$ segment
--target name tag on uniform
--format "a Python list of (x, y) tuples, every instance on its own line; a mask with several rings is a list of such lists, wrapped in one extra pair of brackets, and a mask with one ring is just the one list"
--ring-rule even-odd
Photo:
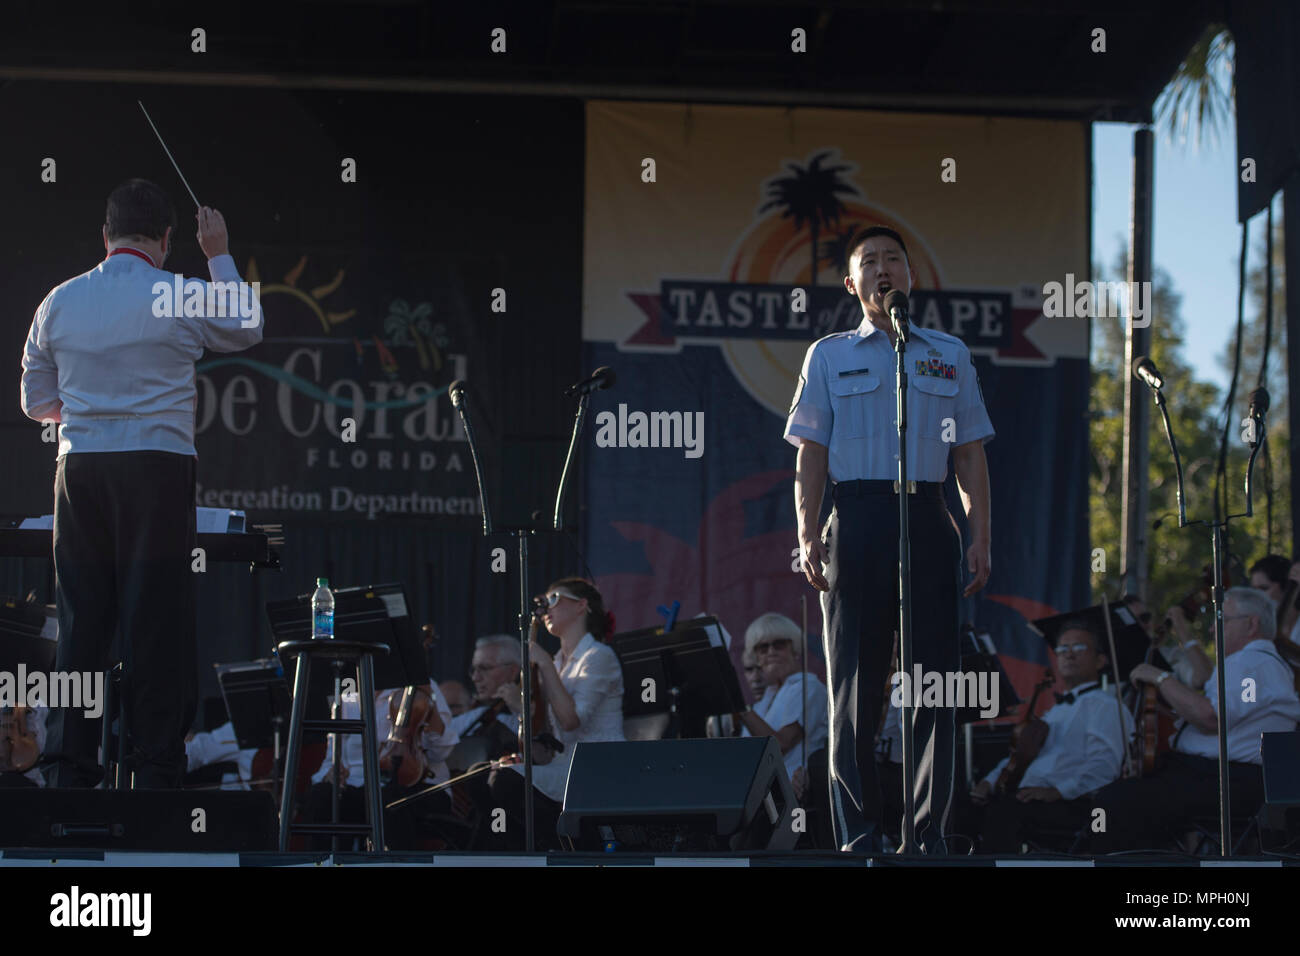
[(939, 359), (932, 358), (928, 360), (915, 360), (915, 375), (922, 376), (934, 377), (946, 379), (956, 379), (956, 365), (944, 363)]
[(860, 369), (842, 371), (838, 373), (839, 377), (843, 378), (843, 377), (867, 373), (870, 369), (866, 368), (862, 368)]

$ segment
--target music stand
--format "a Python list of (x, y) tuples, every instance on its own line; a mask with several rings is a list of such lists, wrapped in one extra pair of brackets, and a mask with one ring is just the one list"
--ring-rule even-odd
[(8, 599), (0, 603), (0, 670), (17, 675), (18, 664), (23, 664), (29, 673), (39, 672), (48, 673), (54, 669), (57, 642), (43, 635), (46, 616), (44, 607)]
[(998, 713), (992, 717), (983, 717), (979, 705), (956, 708), (957, 727), (983, 720), (993, 720), (1005, 716), (1022, 702), (1003, 668), (990, 637), (987, 632), (976, 633), (973, 629), (968, 630), (961, 646), (960, 669), (963, 673), (976, 673), (976, 688), (978, 688), (978, 674), (983, 673), (996, 674), (998, 685)]
[[(410, 616), (403, 586), (399, 582), (338, 589), (334, 591), (335, 605), (334, 625), (336, 638), (390, 646), (391, 653), (377, 657), (374, 663), (376, 691), (429, 683), (431, 678), (421, 638)], [(310, 639), (312, 635), (311, 612), (312, 594), (303, 594), (291, 599), (267, 602), (266, 608), (276, 645), (284, 641)], [(313, 695), (318, 683), (313, 674)]]
[[(1145, 661), (1149, 648), (1152, 652), (1152, 663), (1161, 670), (1171, 670), (1170, 666), (1159, 650), (1151, 648), (1152, 639), (1126, 605), (1121, 602), (1109, 603), (1111, 625), (1115, 642), (1119, 680), (1126, 682), (1134, 666)], [(1100, 635), (1100, 652), (1110, 656), (1107, 645), (1105, 616), (1101, 604), (1029, 622), (1029, 626), (1045, 639), (1048, 648), (1053, 654), (1063, 624), (1073, 619), (1082, 619), (1091, 626), (1095, 634)], [(1106, 673), (1112, 670), (1108, 663)]]
[[(623, 708), (625, 718), (668, 712), (671, 718), (665, 737), (704, 738), (708, 716), (743, 711), (745, 703), (722, 630), (715, 617), (700, 617), (677, 625), (673, 631), (665, 632), (660, 628), (646, 628), (613, 636), (608, 642), (619, 658), (623, 668), (625, 692)], [(654, 699), (649, 701), (643, 699), (646, 679), (653, 681)]]
[[(279, 802), (283, 783), (283, 733), (288, 724), (291, 711), (290, 691), (279, 662), (273, 659), (227, 664), (213, 664), (229, 718), (235, 731), (238, 747), (242, 750), (255, 750), (270, 746), (273, 750), (276, 801)], [(310, 715), (309, 719), (319, 719), (325, 716), (325, 700), (321, 698), (317, 714)]]

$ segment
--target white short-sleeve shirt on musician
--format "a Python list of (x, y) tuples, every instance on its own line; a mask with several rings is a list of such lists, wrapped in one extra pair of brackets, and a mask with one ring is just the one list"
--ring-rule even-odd
[[(828, 474), (832, 481), (897, 479), (898, 471), (896, 354), (887, 334), (865, 320), (856, 330), (828, 335), (808, 348), (783, 436), (797, 447), (807, 439), (828, 447)], [(946, 477), (949, 450), (976, 440), (986, 442), (994, 436), (969, 350), (960, 339), (940, 331), (914, 326), (903, 356), (908, 376), (908, 479), (941, 483)]]

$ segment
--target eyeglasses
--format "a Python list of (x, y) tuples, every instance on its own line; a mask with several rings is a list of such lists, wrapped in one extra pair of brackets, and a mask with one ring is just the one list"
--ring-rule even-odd
[(545, 602), (547, 608), (554, 608), (561, 598), (567, 598), (571, 600), (578, 601), (582, 599), (568, 593), (559, 591), (553, 591), (546, 595), (542, 598)]
[(761, 655), (768, 652), (775, 652), (788, 646), (792, 646), (792, 641), (789, 639), (778, 639), (774, 640), (761, 642), (754, 645), (753, 649), (754, 655)]
[(1065, 644), (1059, 645), (1054, 649), (1058, 655), (1068, 651), (1073, 655), (1079, 655), (1085, 653), (1090, 650), (1090, 646), (1086, 643), (1076, 643), (1072, 644)]

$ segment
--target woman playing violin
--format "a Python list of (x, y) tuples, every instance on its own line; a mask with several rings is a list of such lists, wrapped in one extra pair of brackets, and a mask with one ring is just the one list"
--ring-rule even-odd
[[(546, 589), (541, 619), (548, 631), (562, 642), (554, 658), (535, 641), (529, 647), (530, 659), (537, 667), (542, 693), (546, 700), (551, 732), (565, 748), (547, 762), (533, 764), (535, 833), (537, 849), (558, 849), (556, 829), (574, 745), (586, 741), (623, 741), (623, 687), (621, 665), (613, 650), (603, 642), (613, 630), (613, 616), (606, 611), (599, 589), (583, 578), (571, 577), (558, 580)], [(494, 849), (521, 850), (525, 842), (523, 765), (519, 764), (493, 771), (488, 777), (489, 808), (504, 808), (507, 820), (505, 833), (491, 834)], [(497, 691), (516, 713), (522, 711), (521, 689), (509, 683)]]

